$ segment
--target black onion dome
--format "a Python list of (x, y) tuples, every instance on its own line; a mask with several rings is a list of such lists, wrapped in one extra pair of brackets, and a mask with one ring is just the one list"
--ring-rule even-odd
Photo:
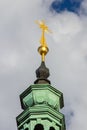
[(47, 78), (50, 76), (49, 69), (46, 67), (45, 62), (42, 61), (40, 67), (36, 70), (36, 74), (37, 80), (33, 83), (37, 84), (41, 83), (45, 84), (43, 83), (49, 83), (50, 85), (50, 82)]

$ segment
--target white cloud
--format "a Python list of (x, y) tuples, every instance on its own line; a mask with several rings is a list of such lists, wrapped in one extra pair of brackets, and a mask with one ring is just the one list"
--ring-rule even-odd
[(80, 13), (87, 15), (87, 0), (83, 0), (81, 5), (81, 9)]
[[(66, 104), (65, 103), (66, 110), (67, 106), (66, 106), (68, 103), (68, 107), (72, 109), (70, 110), (73, 111), (74, 115), (72, 116), (70, 126), (66, 126), (69, 128), (66, 128), (70, 130), (74, 129), (75, 130), (82, 129), (82, 128), (86, 130), (86, 124), (87, 116), (86, 118), (87, 110), (87, 102), (86, 98), (87, 92), (87, 78), (86, 80), (87, 74), (87, 58), (86, 60), (87, 54), (87, 43), (86, 45), (87, 39), (87, 28), (86, 30), (87, 22), (87, 18), (82, 16), (77, 16), (76, 14), (67, 12), (63, 12), (63, 13), (55, 15), (55, 16), (49, 19), (50, 26), (51, 26), (54, 33), (53, 36), (52, 34), (54, 40), (55, 46), (54, 44), (55, 48), (52, 57), (52, 59), (54, 55), (58, 55), (56, 56), (55, 57), (55, 61), (52, 61), (56, 63), (55, 68), (58, 63), (58, 66), (56, 75), (53, 75), (55, 80), (54, 82), (56, 82), (58, 79), (59, 77), (59, 88), (64, 90), (63, 91), (65, 96), (65, 100)], [(67, 118), (69, 110), (66, 113), (66, 118)], [(60, 73), (58, 77), (55, 76), (59, 73)], [(58, 69), (59, 67), (59, 71)]]
[(11, 129), (15, 130), (16, 128), (15, 117), (21, 112), (20, 103), (18, 98), (19, 94), (27, 88), (29, 84), (32, 84), (35, 79), (35, 74), (34, 72), (40, 64), (40, 57), (36, 50), (39, 45), (39, 39), (41, 34), (39, 29), (37, 25), (33, 22), (38, 19), (46, 19), (48, 26), (52, 30), (53, 34), (47, 35), (47, 42), (49, 45), (50, 52), (48, 54), (46, 58), (46, 62), (47, 67), (49, 67), (51, 75), (50, 78), (53, 86), (61, 90), (64, 94), (65, 100), (65, 105), (64, 112), (66, 115), (66, 119), (68, 119), (69, 112), (74, 113), (69, 116), (70, 122), (69, 126), (67, 126), (67, 130), (81, 130), (82, 128), (85, 130), (87, 129), (86, 123), (87, 105), (86, 94), (87, 96), (87, 78), (86, 80), (87, 74), (87, 35), (87, 28), (86, 30), (87, 22), (87, 16), (83, 15), (77, 16), (76, 14), (67, 12), (67, 11), (60, 14), (55, 13), (49, 11), (49, 7), (53, 0), (34, 0), (30, 1), (26, 0), (25, 1), (21, 0), (15, 0), (17, 1), (9, 0), (0, 1), (0, 59), (0, 98), (1, 107), (0, 116), (0, 123), (1, 121), (0, 129), (4, 130), (5, 129)]

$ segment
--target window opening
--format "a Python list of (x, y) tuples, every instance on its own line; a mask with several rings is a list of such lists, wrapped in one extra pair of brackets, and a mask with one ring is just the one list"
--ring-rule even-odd
[(25, 130), (28, 130), (28, 128), (25, 128)]
[(37, 124), (34, 129), (35, 130), (44, 130), (43, 125), (39, 124)]
[(55, 128), (54, 127), (50, 127), (50, 130), (55, 130)]

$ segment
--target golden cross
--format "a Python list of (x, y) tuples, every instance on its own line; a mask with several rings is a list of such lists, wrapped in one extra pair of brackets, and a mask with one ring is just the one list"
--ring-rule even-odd
[(45, 56), (49, 50), (47, 46), (46, 40), (45, 37), (45, 32), (51, 32), (48, 28), (48, 27), (45, 23), (44, 21), (36, 21), (37, 25), (38, 24), (42, 31), (42, 35), (40, 41), (41, 45), (38, 49), (38, 51), (42, 57), (42, 61), (45, 61)]
[(45, 32), (51, 32), (48, 28), (48, 27), (45, 23), (44, 21), (36, 21), (36, 22), (42, 30), (42, 35), (40, 41), (41, 45), (43, 46), (47, 46), (45, 36)]

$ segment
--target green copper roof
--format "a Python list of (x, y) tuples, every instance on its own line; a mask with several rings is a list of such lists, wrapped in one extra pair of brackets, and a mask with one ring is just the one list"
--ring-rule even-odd
[(20, 96), (21, 105), (23, 109), (27, 109), (25, 108), (30, 107), (34, 105), (43, 104), (47, 104), (55, 109), (59, 109), (63, 107), (64, 106), (63, 97), (63, 93), (61, 93), (61, 92), (50, 85), (48, 84), (35, 84), (37, 85), (32, 85), (23, 92)]

